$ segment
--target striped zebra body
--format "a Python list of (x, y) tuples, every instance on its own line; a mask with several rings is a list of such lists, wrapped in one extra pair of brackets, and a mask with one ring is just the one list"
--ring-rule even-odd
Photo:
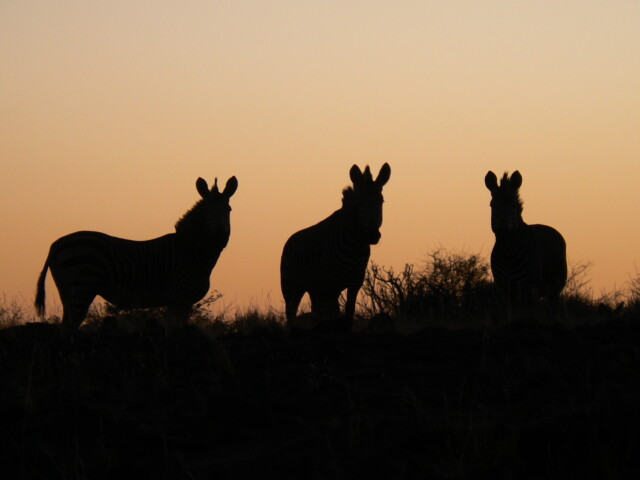
[(510, 178), (505, 173), (498, 187), (496, 174), (489, 172), (485, 178), (485, 184), (492, 193), (492, 229), (497, 238), (491, 254), (491, 269), (497, 289), (513, 301), (524, 302), (543, 297), (556, 301), (565, 285), (567, 278), (566, 243), (561, 234), (552, 227), (545, 225), (528, 225), (522, 219), (522, 206), (518, 191), (522, 182), (522, 176), (516, 170)]
[(491, 266), (496, 286), (511, 297), (518, 297), (522, 299), (543, 297), (554, 298), (558, 297), (566, 282), (567, 275), (566, 258), (566, 247), (564, 239), (558, 231), (546, 225), (528, 225), (524, 224), (518, 233), (510, 237), (497, 237), (491, 256)]
[(93, 300), (98, 295), (121, 309), (167, 307), (186, 315), (194, 303), (203, 298), (209, 289), (209, 276), (228, 240), (230, 232), (228, 202), (237, 187), (237, 180), (233, 177), (228, 182), (224, 192), (218, 192), (217, 182), (210, 192), (203, 179), (198, 180), (197, 186), (202, 198), (176, 225), (176, 233), (145, 241), (136, 241), (114, 237), (100, 232), (79, 231), (60, 238), (53, 243), (37, 284), (36, 311), (44, 316), (46, 272), (50, 269), (63, 305), (63, 325), (68, 328), (76, 328), (82, 323)]
[[(287, 319), (295, 316), (300, 301), (305, 292), (309, 292), (314, 313), (333, 316), (339, 314), (339, 296), (343, 290), (348, 289), (347, 298), (346, 315), (352, 317), (355, 309), (355, 299), (364, 279), (366, 268), (370, 254), (370, 245), (353, 230), (353, 221), (345, 211), (338, 210), (328, 218), (309, 228), (299, 231), (290, 237), (283, 250), (281, 265), (281, 279), (283, 295), (287, 304)], [(292, 311), (294, 302), (296, 311)]]
[(299, 304), (305, 293), (309, 293), (313, 313), (326, 317), (335, 317), (339, 315), (339, 298), (342, 291), (347, 289), (345, 316), (348, 322), (353, 319), (357, 295), (363, 283), (370, 254), (370, 244), (377, 244), (380, 238), (379, 229), (382, 223), (382, 188), (390, 177), (390, 167), (385, 164), (374, 182), (368, 166), (363, 172), (354, 164), (350, 173), (354, 185), (343, 191), (343, 207), (324, 220), (292, 235), (285, 244), (281, 260), (281, 286), (286, 305), (287, 322), (291, 323), (296, 316)]

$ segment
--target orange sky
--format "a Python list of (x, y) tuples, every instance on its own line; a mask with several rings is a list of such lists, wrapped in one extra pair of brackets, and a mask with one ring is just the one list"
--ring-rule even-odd
[[(521, 170), (525, 222), (551, 224), (566, 237), (570, 262), (593, 262), (591, 275), (594, 292), (621, 286), (635, 273), (639, 258), (640, 220), (637, 207), (640, 196), (640, 5), (636, 2), (555, 1), (533, 2), (489, 1), (429, 2), (170, 1), (24, 1), (0, 5), (0, 106), (0, 295), (31, 304), (37, 277), (52, 241), (67, 233), (88, 228), (131, 239), (148, 239), (173, 231), (173, 223), (196, 201), (195, 179), (237, 176), (240, 188), (232, 200), (232, 237), (212, 276), (212, 287), (222, 292), (227, 306), (282, 306), (277, 270), (282, 246), (291, 233), (323, 219), (340, 206), (341, 189), (349, 183), (349, 166), (370, 164), (376, 172), (385, 161), (391, 165), (380, 244), (372, 249), (372, 259), (382, 265), (420, 263), (431, 249), (442, 247), (489, 255), (493, 242), (489, 221), (489, 193), (482, 182), (487, 171)], [(50, 300), (56, 301), (55, 287), (49, 276), (47, 287)]]

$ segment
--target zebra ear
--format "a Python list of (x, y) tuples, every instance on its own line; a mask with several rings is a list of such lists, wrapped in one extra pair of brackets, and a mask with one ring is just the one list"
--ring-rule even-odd
[(485, 184), (488, 189), (492, 192), (496, 189), (498, 188), (497, 179), (497, 178), (494, 172), (490, 171), (486, 174), (485, 179)]
[(510, 182), (513, 189), (517, 190), (521, 187), (522, 183), (522, 177), (518, 170), (516, 171), (511, 175)]
[(351, 168), (350, 171), (350, 178), (354, 185), (355, 185), (361, 182), (363, 175), (360, 169), (357, 165), (354, 164)]
[(227, 182), (224, 190), (221, 194), (229, 199), (236, 191), (238, 186), (238, 182), (235, 176), (232, 176)]
[(203, 178), (199, 177), (196, 182), (196, 187), (198, 192), (203, 199), (207, 198), (210, 194), (207, 183)]
[(386, 162), (381, 168), (379, 173), (375, 181), (376, 185), (380, 187), (384, 186), (388, 181), (389, 180), (391, 171), (389, 166)]

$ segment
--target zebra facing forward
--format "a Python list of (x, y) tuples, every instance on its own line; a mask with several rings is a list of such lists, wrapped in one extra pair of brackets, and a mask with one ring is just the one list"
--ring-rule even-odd
[(522, 175), (516, 170), (510, 177), (505, 172), (499, 184), (495, 174), (489, 171), (485, 177), (485, 184), (491, 193), (491, 226), (496, 238), (491, 257), (491, 269), (497, 289), (512, 300), (527, 302), (536, 298), (545, 297), (555, 303), (566, 283), (567, 277), (566, 244), (561, 234), (553, 228), (545, 225), (527, 225), (522, 218), (522, 203), (519, 196), (519, 189), (522, 183)]
[(236, 191), (238, 183), (234, 176), (227, 181), (224, 192), (218, 192), (217, 179), (210, 191), (205, 180), (198, 178), (196, 188), (202, 198), (175, 224), (175, 232), (158, 238), (144, 241), (135, 241), (110, 236), (103, 233), (87, 231), (76, 232), (60, 238), (53, 243), (37, 283), (35, 306), (40, 317), (45, 315), (45, 277), (49, 268), (58, 289), (63, 307), (63, 328), (75, 329), (82, 323), (93, 300), (97, 294), (120, 309), (168, 307), (185, 318), (193, 304), (202, 299), (209, 289), (209, 277), (230, 236), (230, 212), (229, 199)]
[(379, 230), (382, 224), (383, 186), (389, 181), (391, 169), (385, 162), (374, 181), (368, 165), (363, 172), (354, 164), (350, 170), (350, 176), (353, 186), (343, 189), (342, 208), (317, 224), (297, 232), (290, 237), (284, 247), (281, 260), (281, 287), (286, 306), (287, 321), (290, 325), (296, 316), (299, 304), (304, 294), (308, 292), (311, 300), (312, 312), (327, 317), (337, 317), (339, 313), (339, 296), (343, 290), (347, 289), (345, 309), (346, 324), (349, 328), (354, 315), (356, 298), (364, 280), (366, 267), (370, 256), (370, 245), (378, 243), (381, 237)]

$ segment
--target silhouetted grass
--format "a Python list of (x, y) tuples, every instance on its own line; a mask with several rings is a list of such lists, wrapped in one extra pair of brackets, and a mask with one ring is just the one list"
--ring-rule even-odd
[(6, 297), (4, 297), (0, 302), (0, 329), (16, 326), (24, 322), (26, 317), (22, 307), (17, 300), (8, 301)]
[(113, 325), (64, 337), (56, 325), (32, 324), (0, 330), (0, 420), (3, 425), (0, 448), (11, 478), (112, 478), (125, 472), (147, 478), (358, 478), (576, 478), (615, 478), (637, 472), (640, 387), (640, 322), (619, 320), (569, 330), (560, 326), (516, 323), (499, 328), (449, 330), (430, 326), (415, 334), (332, 334), (303, 331), (286, 332), (277, 318), (266, 318), (248, 311), (238, 326), (212, 336), (193, 326), (173, 330), (170, 335), (151, 329), (130, 333)]
[[(55, 324), (19, 324), (20, 311), (0, 309), (13, 323), (0, 331), (0, 460), (5, 478), (90, 479), (129, 476), (175, 479), (244, 478), (521, 478), (634, 478), (640, 471), (640, 411), (640, 320), (637, 301), (627, 293), (620, 308), (618, 294), (593, 299), (577, 275), (560, 308), (551, 321), (545, 309), (508, 321), (490, 317), (504, 311), (476, 300), (488, 282), (481, 260), (447, 255), (434, 258), (463, 277), (439, 283), (437, 268), (426, 291), (440, 287), (432, 303), (418, 303), (417, 314), (405, 295), (403, 307), (360, 317), (370, 328), (354, 333), (286, 329), (281, 314), (250, 309), (243, 312), (212, 312), (218, 294), (196, 306), (189, 326), (164, 329), (164, 310), (115, 312), (106, 305), (97, 305), (82, 330), (66, 337)], [(405, 335), (398, 333), (409, 314), (419, 329)], [(404, 276), (393, 274), (406, 283), (415, 281), (415, 269)]]
[(498, 327), (512, 322), (527, 321), (547, 323), (559, 323), (568, 327), (597, 323), (616, 319), (637, 317), (640, 304), (640, 279), (632, 279), (625, 290), (615, 290), (595, 296), (589, 286), (589, 263), (580, 263), (570, 266), (568, 281), (558, 304), (551, 304), (543, 299), (523, 306), (511, 305), (495, 291), (491, 278), (488, 262), (476, 254), (450, 252), (440, 249), (430, 253), (422, 266), (406, 264), (401, 272), (396, 272), (393, 268), (380, 266), (372, 262), (366, 273), (359, 304), (360, 310), (375, 322), (383, 318), (388, 318), (398, 331), (414, 330), (427, 326), (443, 326), (449, 328), (477, 328)]

